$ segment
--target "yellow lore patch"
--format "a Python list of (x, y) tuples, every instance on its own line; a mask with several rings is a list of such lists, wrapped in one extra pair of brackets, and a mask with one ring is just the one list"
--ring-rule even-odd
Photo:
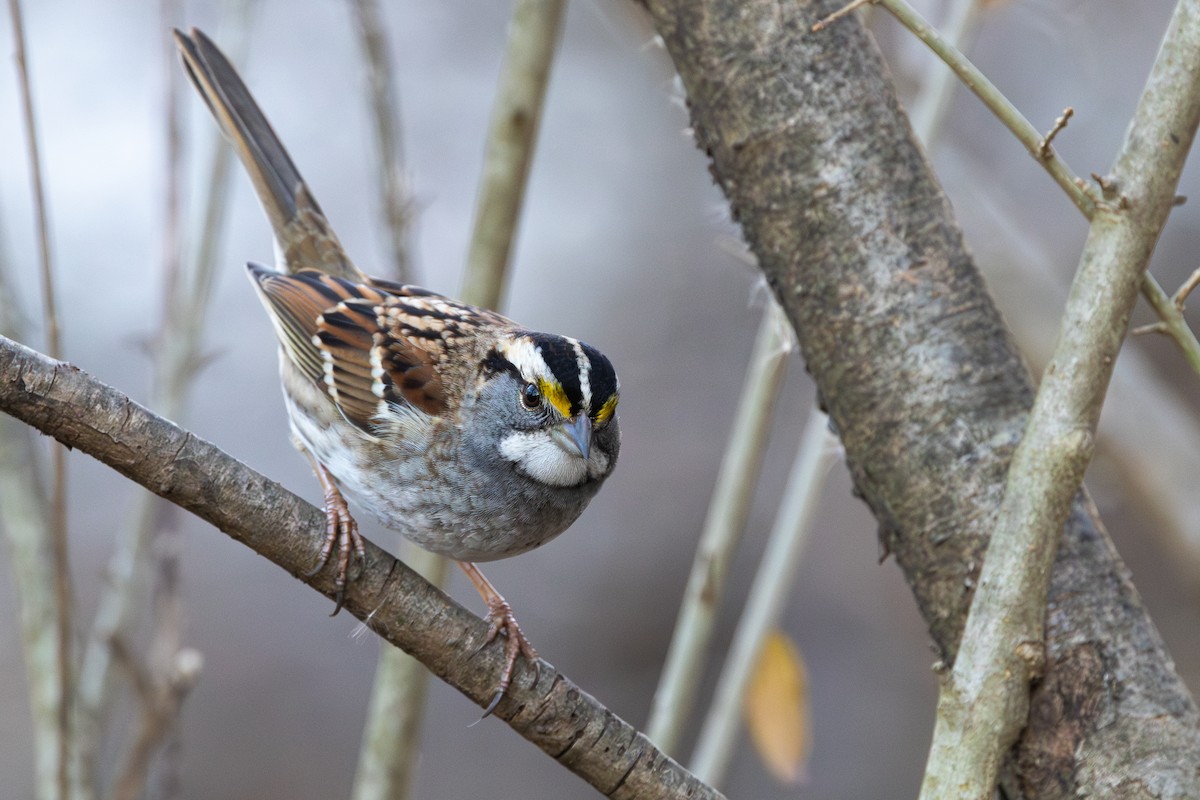
[(539, 390), (545, 399), (565, 418), (570, 418), (570, 412), (571, 404), (561, 384), (557, 382), (553, 382), (539, 377), (537, 382)]
[(602, 426), (613, 416), (619, 398), (615, 394), (609, 397), (596, 413), (594, 417), (594, 424), (597, 426)]

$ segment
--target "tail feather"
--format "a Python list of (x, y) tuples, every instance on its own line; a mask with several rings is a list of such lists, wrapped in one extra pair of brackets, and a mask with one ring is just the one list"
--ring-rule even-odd
[(193, 28), (190, 35), (175, 29), (174, 34), (187, 73), (245, 166), (274, 231), (284, 268), (291, 272), (309, 268), (350, 279), (360, 279), (364, 276), (347, 257), (331, 227), (283, 145), (232, 64), (205, 34)]

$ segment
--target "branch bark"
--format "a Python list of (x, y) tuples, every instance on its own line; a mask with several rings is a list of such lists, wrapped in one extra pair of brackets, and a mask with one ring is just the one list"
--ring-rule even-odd
[[(879, 521), (882, 542), (897, 557), (946, 662), (955, 655), (980, 562), (1003, 495), (1005, 476), (1033, 400), (1029, 375), (966, 250), (947, 203), (911, 134), (877, 50), (858, 21), (849, 19), (811, 36), (809, 26), (835, 9), (835, 3), (782, 4), (742, 0), (644, 0), (687, 89), (694, 133), (752, 249), (797, 331), (802, 353), (844, 445), (857, 488)], [(1044, 678), (1034, 693), (1029, 724), (1001, 775), (1008, 797), (1194, 797), (1200, 768), (1200, 718), (1085, 493), (1075, 499), (1059, 545), (1047, 607), (1047, 661)]]
[[(0, 336), (0, 409), (71, 447), (88, 453), (151, 491), (192, 512), (299, 578), (312, 566), (324, 534), (324, 513), (212, 446), (77, 369)], [(510, 691), (493, 714), (604, 794), (617, 800), (722, 797), (654, 747), (645, 737), (543, 661), (538, 682), (531, 686), (532, 670), (522, 662)], [(490, 700), (503, 659), (501, 646), (479, 650), (488, 626), (385, 552), (368, 541), (366, 567), (347, 593), (345, 608), (376, 633), (415, 657), (482, 708)], [(335, 590), (330, 569), (303, 581), (332, 599)]]
[(999, 764), (1028, 720), (1029, 685), (1041, 672), (1045, 600), (1058, 537), (1094, 451), (1095, 432), (1117, 354), (1126, 335), (1130, 315), (1157, 239), (1174, 204), (1175, 190), (1200, 117), (1200, 0), (1180, 1), (1110, 177), (1104, 203), (1098, 204), (1070, 293), (1053, 357), (1042, 378), (1028, 426), (1009, 469), (1005, 494), (969, 614), (957, 660), (942, 689), (922, 798), (992, 798)]

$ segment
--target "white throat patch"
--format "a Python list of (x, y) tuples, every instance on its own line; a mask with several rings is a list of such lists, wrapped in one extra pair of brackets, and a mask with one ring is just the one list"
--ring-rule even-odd
[(606, 473), (608, 466), (608, 457), (597, 448), (593, 448), (590, 457), (587, 461), (576, 455), (569, 454), (551, 439), (549, 433), (544, 431), (513, 432), (500, 441), (499, 450), (504, 458), (515, 463), (519, 469), (531, 478), (543, 484), (559, 487), (577, 486), (589, 477), (596, 478)]

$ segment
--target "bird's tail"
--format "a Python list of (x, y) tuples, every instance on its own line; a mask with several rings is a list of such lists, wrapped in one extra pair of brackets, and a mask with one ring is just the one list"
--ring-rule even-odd
[(193, 28), (189, 35), (175, 29), (174, 34), (186, 71), (246, 168), (273, 228), (283, 266), (291, 273), (304, 269), (316, 269), (343, 278), (359, 281), (363, 276), (346, 255), (330, 225), (293, 162), (248, 89), (226, 57), (204, 33)]

